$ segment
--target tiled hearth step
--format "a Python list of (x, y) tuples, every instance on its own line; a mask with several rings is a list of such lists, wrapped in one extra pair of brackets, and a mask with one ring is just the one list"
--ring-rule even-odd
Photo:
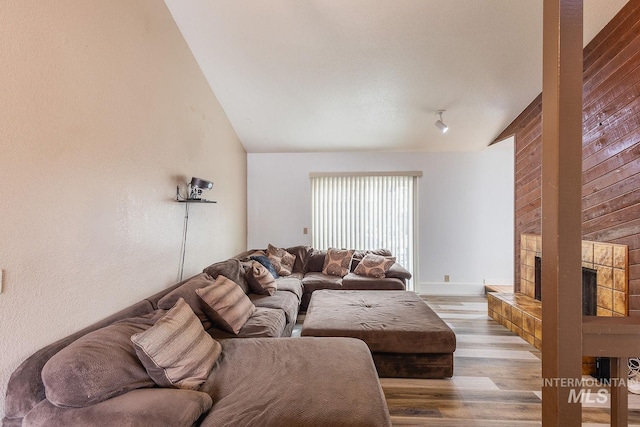
[(488, 302), (488, 313), (490, 317), (513, 332), (538, 349), (542, 349), (542, 310), (541, 303), (533, 298), (519, 293), (506, 293), (490, 292), (487, 294)]
[(509, 293), (513, 293), (514, 289), (513, 285), (485, 285), (485, 294), (492, 292)]
[[(540, 350), (542, 350), (542, 309), (541, 302), (534, 299), (526, 295), (518, 293), (511, 293), (491, 292), (487, 294), (488, 302), (488, 313), (490, 317)], [(595, 358), (591, 357), (582, 357), (582, 371), (583, 375), (591, 375), (595, 373)]]

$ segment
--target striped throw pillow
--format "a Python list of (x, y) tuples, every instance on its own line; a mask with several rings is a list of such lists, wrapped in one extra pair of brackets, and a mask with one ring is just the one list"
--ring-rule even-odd
[(219, 327), (231, 333), (238, 334), (240, 330), (255, 310), (255, 306), (240, 287), (234, 282), (223, 275), (219, 275), (214, 283), (204, 288), (197, 289), (196, 292), (203, 302), (202, 307), (209, 318)]
[(148, 330), (130, 336), (137, 355), (151, 378), (158, 386), (195, 390), (206, 380), (213, 366), (221, 353), (221, 345), (205, 332), (200, 321), (184, 299), (180, 298), (172, 308)]
[(274, 295), (277, 289), (277, 283), (273, 275), (269, 272), (267, 268), (257, 261), (253, 261), (247, 275), (248, 282), (253, 292), (258, 294), (267, 295)]

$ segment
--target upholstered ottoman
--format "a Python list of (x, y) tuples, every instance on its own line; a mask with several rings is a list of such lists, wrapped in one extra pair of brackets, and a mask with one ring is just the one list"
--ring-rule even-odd
[(369, 346), (379, 377), (426, 378), (444, 378), (453, 376), (453, 355), (456, 345), (456, 338), (454, 333), (442, 319), (414, 292), (404, 291), (366, 291), (320, 290), (313, 293), (301, 332), (301, 336), (332, 337), (351, 337), (363, 340)]

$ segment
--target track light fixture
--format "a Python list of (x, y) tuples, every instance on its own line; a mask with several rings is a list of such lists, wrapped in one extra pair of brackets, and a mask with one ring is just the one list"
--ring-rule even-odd
[(442, 114), (447, 110), (438, 110), (437, 113), (439, 115), (439, 119), (435, 122), (435, 126), (444, 134), (448, 131), (448, 126), (444, 123), (442, 119)]

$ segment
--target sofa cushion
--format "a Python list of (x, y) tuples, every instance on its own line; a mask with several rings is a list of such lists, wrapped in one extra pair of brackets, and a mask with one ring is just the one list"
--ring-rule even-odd
[(9, 420), (20, 420), (34, 407), (45, 398), (45, 389), (42, 380), (42, 368), (50, 358), (62, 349), (79, 338), (93, 331), (109, 325), (117, 321), (147, 314), (155, 310), (149, 301), (143, 300), (79, 331), (49, 345), (37, 351), (18, 366), (11, 375), (6, 389), (5, 406), (5, 424), (12, 425)]
[(375, 278), (358, 275), (352, 272), (350, 273), (342, 279), (342, 290), (405, 290), (405, 286), (402, 280), (395, 278), (385, 277), (387, 278)]
[(289, 276), (287, 276), (281, 279), (288, 279), (293, 278), (301, 281), (305, 274), (300, 272), (294, 272)]
[(296, 257), (282, 248), (276, 247), (268, 243), (267, 254), (269, 259), (273, 265), (277, 273), (282, 276), (286, 276), (290, 275), (293, 271), (293, 267), (295, 262)]
[(25, 416), (22, 425), (32, 427), (71, 426), (130, 427), (151, 426), (180, 426), (191, 427), (205, 413), (212, 407), (212, 399), (208, 394), (196, 391), (156, 388), (149, 388), (130, 391), (122, 395), (82, 408), (59, 408), (47, 400), (42, 401)]
[(321, 289), (342, 289), (342, 284), (343, 278), (338, 276), (327, 275), (320, 272), (310, 272), (305, 275), (302, 281), (305, 293), (310, 293), (316, 290)]
[(180, 298), (174, 307), (170, 310), (149, 329), (131, 336), (131, 340), (134, 344), (136, 353), (143, 364), (150, 377), (161, 387), (173, 387), (190, 390), (196, 390), (205, 380), (221, 352), (221, 345), (205, 333), (201, 323), (184, 299)]
[(213, 278), (209, 275), (205, 273), (201, 273), (188, 280), (181, 286), (175, 289), (163, 297), (158, 302), (158, 309), (168, 310), (175, 306), (175, 305), (180, 298), (184, 299), (202, 323), (205, 329), (209, 328), (211, 324), (210, 320), (204, 310), (200, 299), (196, 293), (196, 289), (205, 287), (211, 285), (213, 282)]
[(362, 341), (342, 338), (298, 338), (294, 339), (257, 339), (223, 340), (223, 356), (201, 388), (211, 396), (215, 404), (201, 423), (201, 427), (226, 426), (251, 426), (270, 427), (293, 426), (321, 427), (328, 426), (375, 427), (391, 425), (387, 406), (369, 350)]
[(400, 279), (407, 280), (411, 279), (412, 275), (411, 273), (398, 263), (397, 262), (391, 266), (389, 270), (386, 274), (387, 277), (399, 278)]
[(254, 261), (256, 261), (263, 265), (272, 275), (276, 280), (279, 276), (270, 260), (269, 259), (266, 255), (253, 255), (249, 257), (249, 260)]
[(299, 303), (298, 297), (294, 293), (278, 290), (273, 296), (269, 296), (253, 294), (249, 296), (253, 304), (257, 307), (264, 307), (283, 310), (286, 316), (287, 323), (295, 323), (298, 311)]
[(279, 309), (274, 309), (263, 307), (257, 307), (254, 313), (246, 322), (237, 335), (230, 333), (219, 328), (213, 327), (207, 330), (207, 333), (216, 340), (220, 340), (230, 338), (248, 338), (267, 337), (274, 338), (281, 337), (286, 326), (286, 316), (283, 310)]
[(246, 267), (239, 259), (231, 258), (226, 260), (212, 264), (204, 269), (203, 272), (209, 274), (214, 280), (220, 275), (225, 276), (240, 286), (243, 291), (247, 294), (250, 292), (250, 288), (246, 278)]
[(308, 256), (307, 268), (307, 272), (321, 272), (323, 267), (327, 251), (325, 250), (320, 250), (313, 248), (310, 252)]
[(232, 333), (237, 334), (242, 327), (255, 310), (255, 306), (251, 302), (247, 296), (237, 284), (223, 275), (219, 275), (215, 282), (205, 288), (196, 289), (196, 292), (203, 302), (202, 307), (208, 317), (219, 327)]
[(302, 279), (304, 279), (300, 273), (293, 273), (292, 276), (282, 277), (276, 280), (278, 290), (290, 292), (294, 294), (298, 297), (298, 301), (302, 297), (303, 291)]
[(396, 259), (395, 257), (383, 256), (370, 253), (365, 255), (361, 262), (355, 267), (354, 274), (376, 278), (384, 278), (390, 267), (395, 263)]
[(148, 329), (166, 312), (159, 310), (146, 315), (121, 321), (89, 333), (70, 344), (49, 359), (42, 369), (42, 378), (45, 388), (46, 398), (55, 405), (63, 407), (82, 407), (97, 403), (138, 388), (155, 386), (136, 354), (130, 336)]
[(307, 265), (310, 251), (312, 246), (300, 245), (297, 246), (286, 248), (286, 251), (295, 256), (295, 261), (292, 269), (292, 273), (300, 273), (304, 274), (307, 270)]
[(344, 277), (349, 271), (351, 261), (354, 251), (352, 250), (329, 248), (325, 257), (322, 273), (329, 275)]
[(247, 273), (247, 280), (253, 292), (257, 294), (266, 295), (273, 295), (277, 289), (277, 284), (273, 275), (258, 261), (252, 261), (251, 266)]

